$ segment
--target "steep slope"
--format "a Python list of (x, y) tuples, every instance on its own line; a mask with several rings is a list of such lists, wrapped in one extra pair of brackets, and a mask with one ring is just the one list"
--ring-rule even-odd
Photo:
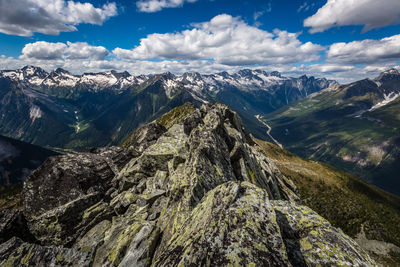
[(259, 70), (243, 70), (233, 74), (223, 73), (207, 75), (195, 73), (186, 73), (181, 76), (176, 76), (170, 73), (147, 76), (133, 76), (126, 72), (118, 73), (114, 71), (99, 73), (86, 73), (82, 75), (73, 75), (64, 69), (58, 69), (50, 73), (34, 66), (28, 66), (18, 70), (0, 71), (0, 89), (7, 97), (0, 111), (0, 134), (39, 145), (78, 150), (119, 143), (141, 124), (146, 123), (175, 107), (189, 101), (197, 106), (205, 102), (213, 103), (218, 102), (228, 104), (241, 115), (247, 128), (259, 137), (265, 137), (264, 126), (253, 116), (270, 112), (289, 102), (299, 99), (327, 87), (335, 82), (312, 77), (286, 78), (275, 72), (269, 74)]
[(58, 155), (56, 152), (43, 148), (26, 143), (16, 140), (1, 136), (0, 137), (0, 185), (7, 184), (5, 185), (22, 183), (30, 174), (34, 170), (40, 166), (48, 157)]
[[(135, 132), (125, 148), (115, 147), (94, 150), (84, 153), (69, 154), (49, 159), (31, 175), (24, 185), (22, 218), (27, 222), (20, 227), (33, 235), (34, 240), (25, 240), (20, 236), (11, 237), (0, 245), (0, 264), (98, 266), (207, 266), (213, 265), (282, 266), (348, 265), (353, 266), (371, 266), (375, 264), (357, 243), (306, 206), (299, 204), (300, 200), (294, 191), (295, 187), (275, 166), (251, 136), (245, 134), (239, 116), (223, 105), (204, 105), (168, 128), (155, 122), (142, 127)], [(10, 224), (18, 211), (7, 210), (7, 223), (2, 223), (0, 232)]]
[[(378, 261), (386, 266), (397, 266), (400, 258), (400, 198), (390, 194), (351, 175), (325, 164), (300, 158), (293, 154), (270, 143), (259, 140), (257, 142), (262, 146), (266, 154), (276, 165), (285, 176), (293, 181), (304, 204), (308, 206), (320, 214), (335, 226), (340, 228), (347, 234), (354, 238), (364, 248)], [(362, 238), (364, 233), (367, 238)]]
[(68, 140), (70, 135), (75, 132), (74, 128), (69, 126), (75, 122), (75, 118), (72, 112), (68, 112), (70, 106), (65, 102), (33, 90), (18, 82), (10, 80), (9, 78), (0, 78), (0, 126), (1, 134), (16, 139), (43, 146), (51, 146), (55, 147), (59, 145), (60, 140)]
[(400, 153), (400, 133), (398, 112), (399, 108), (400, 82), (400, 74), (394, 69), (383, 73), (375, 80), (363, 80), (348, 85), (336, 86), (326, 89), (307, 98), (291, 104), (264, 117), (264, 119), (272, 128), (271, 134), (289, 150), (303, 157), (325, 162), (354, 174), (390, 192), (400, 195), (399, 165)]

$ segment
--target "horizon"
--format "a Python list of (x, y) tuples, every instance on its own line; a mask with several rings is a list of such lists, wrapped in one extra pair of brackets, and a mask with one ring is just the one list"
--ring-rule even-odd
[(75, 76), (80, 76), (92, 74), (99, 74), (116, 72), (118, 74), (127, 73), (131, 76), (137, 77), (142, 76), (155, 77), (153, 76), (169, 74), (170, 73), (177, 77), (182, 76), (185, 74), (192, 74), (197, 73), (201, 75), (217, 75), (226, 72), (230, 75), (236, 74), (244, 70), (258, 71), (262, 71), (271, 76), (275, 72), (279, 74), (284, 78), (299, 78), (305, 76), (309, 78), (312, 77), (318, 79), (324, 79), (337, 82), (338, 84), (343, 85), (349, 84), (361, 80), (368, 79), (372, 80), (378, 78), (380, 74), (393, 70), (400, 71), (398, 67), (389, 68), (381, 72), (374, 77), (366, 77), (361, 79), (343, 83), (333, 79), (329, 79), (325, 77), (313, 76), (315, 75), (304, 73), (297, 76), (286, 76), (281, 72), (275, 70), (275, 71), (268, 72), (264, 70), (255, 68), (254, 69), (246, 68), (241, 69), (233, 71), (223, 71), (211, 73), (204, 73), (193, 71), (186, 72), (182, 73), (175, 73), (168, 71), (159, 73), (137, 74), (133, 74), (126, 70), (122, 70), (120, 71), (113, 69), (96, 72), (86, 72), (78, 74), (72, 72), (68, 70), (61, 67), (54, 69), (47, 70), (39, 66), (30, 65), (26, 65), (22, 67), (17, 69), (0, 69), (0, 72), (21, 70), (29, 67), (38, 68), (44, 71), (48, 74), (55, 72), (60, 69), (65, 71)]
[(309, 0), (295, 1), (259, 0), (240, 2), (221, 0), (142, 0), (136, 1), (114, 0), (110, 1), (96, 0), (67, 1), (63, 0), (20, 0), (17, 4), (0, 0), (4, 13), (0, 20), (0, 69), (17, 69), (27, 65), (38, 66), (48, 71), (60, 67), (78, 75), (86, 72), (97, 73), (111, 70), (126, 71), (134, 75), (170, 72), (178, 75), (187, 72), (197, 72), (206, 74), (224, 72), (233, 73), (243, 69), (259, 69), (267, 72), (278, 71), (287, 77), (309, 76), (322, 77), (344, 83), (377, 76), (383, 71), (393, 68), (399, 69), (400, 53), (400, 2), (396, 0), (385, 0), (379, 1), (367, 0), (352, 4), (346, 0)]

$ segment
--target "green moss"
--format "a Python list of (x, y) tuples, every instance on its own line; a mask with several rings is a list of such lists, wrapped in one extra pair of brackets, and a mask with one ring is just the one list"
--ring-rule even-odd
[(139, 232), (143, 225), (139, 222), (137, 222), (125, 229), (118, 237), (115, 246), (110, 250), (108, 258), (113, 264), (115, 266), (119, 265), (122, 259), (125, 254), (126, 250), (137, 233)]
[(193, 113), (195, 109), (192, 103), (186, 103), (183, 105), (173, 109), (169, 112), (160, 117), (156, 120), (157, 123), (162, 125), (166, 127), (168, 129), (174, 125), (180, 122), (188, 116)]
[(63, 254), (60, 252), (59, 252), (56, 257), (56, 259), (58, 262), (62, 262), (63, 260)]
[(33, 246), (32, 244), (27, 252), (24, 251), (24, 255), (20, 262), (24, 265), (28, 265), (30, 261), (30, 260), (34, 255)]
[(255, 173), (254, 171), (250, 169), (249, 171), (248, 169), (248, 174), (250, 178), (251, 183), (256, 184)]

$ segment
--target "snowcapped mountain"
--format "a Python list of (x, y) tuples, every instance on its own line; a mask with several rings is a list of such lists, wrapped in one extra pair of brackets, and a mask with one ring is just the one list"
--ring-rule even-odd
[[(336, 82), (324, 79), (316, 79), (312, 77), (303, 76), (299, 78), (290, 78), (284, 77), (278, 72), (267, 73), (261, 70), (255, 70), (245, 69), (233, 74), (224, 72), (208, 75), (202, 75), (198, 73), (185, 73), (181, 76), (177, 76), (171, 73), (167, 73), (147, 76), (146, 75), (134, 76), (126, 72), (119, 73), (113, 70), (99, 73), (85, 73), (81, 75), (74, 75), (65, 70), (59, 68), (49, 73), (38, 67), (30, 66), (25, 66), (24, 68), (15, 70), (6, 70), (0, 71), (0, 77), (7, 77), (15, 81), (23, 82), (27, 85), (36, 89), (61, 87), (66, 88), (78, 88), (96, 92), (106, 89), (121, 90), (125, 90), (132, 86), (139, 85), (154, 77), (162, 78), (165, 84), (165, 88), (169, 90), (181, 86), (203, 96), (209, 92), (216, 93), (228, 88), (234, 87), (244, 91), (251, 91), (262, 90), (271, 92), (275, 91), (280, 87), (289, 85), (296, 88), (305, 96), (309, 94), (310, 87), (306, 85), (311, 81), (319, 85), (317, 90), (328, 87)], [(312, 87), (310, 91), (314, 91)]]
[(49, 73), (38, 67), (30, 66), (25, 66), (24, 68), (15, 70), (6, 70), (0, 71), (0, 77), (7, 77), (15, 81), (23, 82), (28, 85), (38, 88), (55, 87), (78, 88), (85, 88), (92, 91), (98, 91), (111, 88), (115, 90), (123, 90), (133, 85), (141, 84), (149, 78), (145, 75), (137, 76), (133, 76), (126, 72), (119, 73), (115, 71), (111, 71), (98, 73), (85, 73), (81, 75), (74, 75), (63, 69), (59, 68)]
[(38, 145), (45, 146), (77, 149), (118, 143), (137, 127), (186, 102), (191, 102), (198, 106), (205, 102), (220, 102), (229, 106), (240, 114), (248, 130), (261, 138), (265, 133), (265, 129), (254, 116), (266, 114), (296, 100), (306, 97), (311, 94), (337, 83), (333, 81), (304, 76), (297, 78), (284, 77), (278, 72), (267, 73), (261, 70), (244, 70), (231, 74), (224, 72), (215, 74), (185, 73), (181, 75), (175, 75), (169, 72), (160, 74), (135, 76), (125, 72), (110, 71), (98, 73), (85, 73), (81, 75), (74, 75), (60, 68), (49, 73), (38, 67), (28, 66), (21, 69), (0, 71), (0, 134)]

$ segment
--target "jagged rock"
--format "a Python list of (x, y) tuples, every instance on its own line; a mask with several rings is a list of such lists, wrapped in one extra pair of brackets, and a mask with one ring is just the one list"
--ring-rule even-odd
[(54, 247), (41, 246), (24, 242), (20, 239), (15, 237), (0, 245), (0, 265), (3, 266), (78, 266), (82, 267), (91, 266), (92, 258), (92, 254), (78, 251), (73, 249)]
[(150, 123), (143, 126), (138, 129), (130, 136), (125, 140), (123, 141), (122, 146), (125, 147), (132, 147), (137, 154), (138, 155), (140, 155), (143, 151), (157, 140), (162, 134), (166, 132), (166, 128), (162, 125), (157, 123)]
[[(166, 117), (177, 116), (176, 123), (165, 128), (154, 122), (141, 128), (124, 144), (127, 148), (94, 150), (90, 153), (80, 153), (58, 157), (48, 161), (29, 178), (24, 187), (24, 215), (28, 221), (29, 229), (41, 244), (71, 247), (84, 255), (92, 255), (91, 266), (208, 266), (212, 265), (289, 266), (339, 265), (370, 266), (375, 264), (356, 243), (311, 210), (301, 205), (294, 184), (284, 177), (251, 136), (245, 134), (240, 118), (225, 105), (212, 105), (204, 105), (199, 109), (183, 116), (177, 112)], [(14, 250), (10, 248), (8, 253), (0, 253), (0, 259), (9, 259)]]
[(4, 242), (13, 237), (14, 236), (18, 237), (26, 241), (35, 241), (35, 239), (29, 231), (27, 225), (26, 221), (23, 215), (21, 210), (6, 209), (4, 210), (0, 210), (0, 243)]
[(373, 263), (367, 253), (361, 250), (356, 242), (339, 230), (331, 226), (330, 223), (307, 207), (296, 205), (282, 201), (272, 201), (271, 203), (275, 211), (277, 222), (281, 230), (289, 260), (293, 266), (330, 266), (334, 265), (343, 266), (366, 266)]
[(108, 203), (101, 202), (107, 192), (111, 187), (111, 182), (114, 177), (132, 156), (127, 150), (117, 147), (112, 147), (105, 149), (96, 149), (86, 153), (70, 154), (50, 158), (28, 178), (24, 185), (23, 193), (24, 203), (23, 213), (28, 222), (29, 229), (32, 233), (43, 245), (71, 245), (77, 237), (83, 234), (98, 222), (110, 217), (114, 212)]

